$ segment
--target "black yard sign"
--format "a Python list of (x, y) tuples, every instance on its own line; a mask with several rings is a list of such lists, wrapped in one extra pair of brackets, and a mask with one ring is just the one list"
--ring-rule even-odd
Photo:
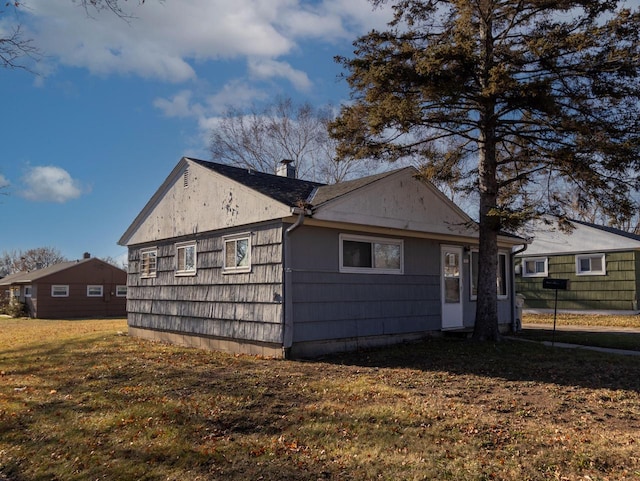
[(568, 289), (569, 279), (547, 278), (549, 277), (543, 279), (543, 288), (547, 289), (564, 290)]
[(554, 317), (553, 329), (552, 338), (552, 345), (554, 345), (555, 341), (556, 322), (557, 312), (558, 290), (567, 290), (569, 286), (569, 279), (550, 278), (548, 277), (543, 279), (543, 289), (551, 289), (555, 290)]

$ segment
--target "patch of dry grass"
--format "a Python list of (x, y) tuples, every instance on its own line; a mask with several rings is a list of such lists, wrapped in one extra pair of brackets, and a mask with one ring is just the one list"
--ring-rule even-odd
[[(578, 326), (596, 326), (627, 327), (640, 328), (640, 315), (613, 315), (582, 313), (580, 314), (559, 312), (556, 319), (557, 325)], [(523, 324), (529, 323), (532, 324), (553, 324), (554, 320), (554, 313), (539, 314), (527, 313), (523, 313)]]
[(76, 480), (99, 479), (138, 480), (411, 480), (434, 479), (477, 480), (615, 480), (639, 478), (640, 384), (638, 360), (594, 353), (556, 350), (528, 343), (477, 344), (462, 340), (440, 339), (396, 348), (334, 356), (314, 361), (282, 361), (230, 355), (152, 343), (117, 334), (127, 329), (124, 321), (0, 321), (0, 475), (12, 480)]

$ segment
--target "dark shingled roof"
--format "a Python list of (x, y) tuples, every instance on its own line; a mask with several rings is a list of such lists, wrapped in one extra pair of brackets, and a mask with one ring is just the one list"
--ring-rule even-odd
[(567, 219), (571, 222), (583, 225), (600, 230), (606, 232), (624, 237), (636, 241), (640, 241), (640, 236), (635, 234), (611, 227), (599, 225), (583, 221), (572, 219)]
[(61, 262), (44, 268), (31, 271), (28, 272), (24, 271), (9, 275), (0, 280), (0, 285), (8, 285), (22, 283), (22, 284), (32, 282), (47, 276), (64, 270), (79, 264), (82, 263), (91, 261), (94, 259), (80, 259), (82, 260), (67, 261)]
[(296, 206), (302, 201), (306, 201), (315, 188), (322, 186), (324, 184), (259, 172), (254, 170), (245, 169), (222, 164), (189, 158), (192, 161), (212, 171), (220, 174), (284, 204), (292, 207)]

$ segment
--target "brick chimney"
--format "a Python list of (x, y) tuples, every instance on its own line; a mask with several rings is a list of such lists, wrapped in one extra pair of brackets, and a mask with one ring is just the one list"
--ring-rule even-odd
[(293, 164), (293, 160), (289, 159), (282, 159), (277, 171), (277, 175), (289, 178), (296, 178), (296, 169)]

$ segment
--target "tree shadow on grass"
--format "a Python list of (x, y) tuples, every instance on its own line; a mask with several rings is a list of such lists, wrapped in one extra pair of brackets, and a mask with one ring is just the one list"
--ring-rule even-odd
[(576, 349), (566, 349), (548, 346), (533, 342), (522, 342), (507, 340), (496, 343), (480, 342), (464, 339), (434, 338), (423, 342), (380, 349), (341, 354), (324, 358), (325, 362), (366, 367), (415, 369), (425, 371), (444, 371), (452, 374), (484, 376), (512, 381), (522, 381), (539, 382), (596, 389), (626, 390), (640, 392), (640, 357), (634, 357)]

